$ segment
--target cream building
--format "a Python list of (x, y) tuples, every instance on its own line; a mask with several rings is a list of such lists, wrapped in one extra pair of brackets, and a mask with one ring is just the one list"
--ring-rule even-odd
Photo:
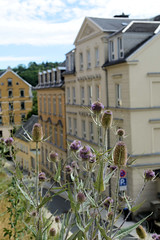
[[(117, 128), (124, 128), (127, 136), (124, 141), (126, 142), (129, 154), (129, 161), (136, 159), (132, 167), (125, 169), (127, 173), (127, 192), (131, 197), (135, 198), (143, 183), (143, 171), (149, 168), (158, 172), (160, 168), (159, 160), (160, 152), (160, 102), (159, 93), (160, 89), (159, 52), (159, 40), (160, 36), (158, 32), (160, 23), (155, 21), (135, 21), (125, 18), (118, 18), (108, 19), (92, 18), (86, 17), (75, 40), (75, 49), (66, 54), (66, 70), (65, 74), (66, 104), (67, 141), (72, 142), (75, 138), (81, 140), (84, 145), (88, 144), (96, 147), (98, 142), (98, 138), (95, 126), (85, 107), (90, 107), (91, 103), (99, 99), (105, 106), (105, 108), (113, 111), (114, 120), (112, 128), (108, 133), (107, 149), (113, 147), (117, 140), (115, 134)], [(147, 199), (144, 209), (149, 209), (151, 201), (158, 199), (158, 192), (160, 192), (160, 183), (158, 179), (156, 182), (149, 183), (142, 196), (143, 199)], [(102, 130), (100, 140), (104, 140)]]
[[(131, 22), (130, 24), (117, 33), (112, 35), (108, 39), (109, 48), (108, 53), (109, 58), (103, 67), (106, 71), (108, 82), (108, 107), (113, 111), (114, 119), (114, 126), (122, 128), (126, 130), (126, 136), (125, 141), (127, 145), (129, 154), (129, 161), (136, 160), (131, 167), (127, 168), (127, 187), (128, 193), (131, 197), (135, 198), (142, 187), (144, 170), (151, 169), (158, 173), (160, 172), (160, 94), (160, 71), (159, 64), (160, 58), (159, 54), (160, 48), (160, 35), (159, 30), (160, 22)], [(155, 204), (154, 203), (158, 204), (157, 200), (158, 200), (160, 189), (160, 181), (158, 177), (157, 182), (148, 183), (148, 184), (139, 201), (147, 199), (143, 207), (143, 208), (148, 209), (150, 208), (150, 203)], [(116, 140), (114, 134), (111, 133), (110, 144), (112, 147)]]

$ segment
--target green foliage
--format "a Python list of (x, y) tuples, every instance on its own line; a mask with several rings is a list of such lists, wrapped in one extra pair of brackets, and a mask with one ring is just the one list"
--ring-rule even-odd
[(56, 62), (55, 63), (49, 62), (45, 62), (47, 63), (41, 62), (43, 63), (38, 64), (35, 62), (30, 62), (27, 68), (25, 65), (21, 64), (14, 68), (13, 71), (14, 71), (25, 80), (33, 86), (36, 86), (38, 83), (38, 72), (57, 67), (60, 63)]
[(32, 109), (27, 115), (27, 119), (28, 119), (33, 115), (38, 115), (38, 108), (37, 95), (37, 91), (33, 90), (32, 92), (33, 96), (32, 103)]

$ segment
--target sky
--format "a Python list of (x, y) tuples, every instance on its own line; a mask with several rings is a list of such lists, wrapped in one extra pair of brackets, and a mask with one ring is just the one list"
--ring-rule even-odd
[(48, 61), (49, 62), (63, 62), (65, 59), (65, 54), (74, 48), (73, 43), (86, 16), (91, 17), (97, 17), (110, 18), (115, 15), (123, 13), (128, 14), (130, 18), (151, 18), (157, 15), (160, 15), (160, 0), (133, 0), (135, 1), (127, 0), (0, 0), (0, 69), (5, 69), (9, 66), (13, 68), (20, 64), (28, 65), (29, 62), (34, 62), (39, 63)]

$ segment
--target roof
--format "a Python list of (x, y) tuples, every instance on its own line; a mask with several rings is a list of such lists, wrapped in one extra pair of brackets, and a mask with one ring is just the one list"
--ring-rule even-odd
[(19, 128), (14, 135), (14, 137), (15, 137), (27, 142), (27, 140), (23, 137), (24, 135), (24, 129), (30, 134), (32, 133), (32, 129), (34, 124), (37, 123), (38, 123), (38, 115), (32, 115), (24, 124), (24, 125)]
[(124, 32), (130, 32), (143, 33), (145, 32), (150, 33), (154, 33), (159, 26), (160, 24), (160, 22), (137, 22), (139, 21), (135, 22), (134, 21), (130, 23), (123, 31)]
[(100, 27), (102, 31), (107, 32), (113, 32), (121, 29), (125, 27), (123, 26), (127, 26), (130, 22), (134, 20), (135, 19), (123, 18), (100, 18), (88, 17), (88, 19), (98, 26), (99, 27)]

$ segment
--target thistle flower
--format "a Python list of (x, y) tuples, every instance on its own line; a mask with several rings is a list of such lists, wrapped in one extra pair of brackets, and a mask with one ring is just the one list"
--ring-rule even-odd
[(5, 140), (5, 144), (8, 146), (12, 146), (12, 145), (14, 141), (12, 137), (10, 137)]
[(40, 172), (38, 177), (40, 182), (44, 182), (46, 180), (46, 176), (44, 172)]
[(136, 228), (136, 232), (139, 237), (139, 238), (144, 239), (147, 237), (147, 234), (144, 228), (140, 225)]
[(89, 158), (89, 163), (93, 164), (94, 163), (96, 162), (96, 155), (92, 155), (90, 159)]
[(60, 217), (58, 216), (55, 217), (55, 222), (58, 223), (60, 222)]
[(115, 165), (119, 167), (122, 166), (126, 166), (127, 160), (127, 149), (126, 144), (122, 141), (118, 141), (120, 142), (117, 142), (114, 148), (113, 153), (113, 160)]
[(101, 102), (97, 101), (93, 103), (92, 102), (91, 108), (92, 112), (96, 114), (100, 114), (102, 110), (103, 108), (104, 110), (104, 106)]
[(125, 135), (125, 131), (124, 130), (120, 128), (120, 129), (117, 130), (116, 135), (121, 136), (119, 137), (123, 137)]
[(37, 123), (35, 123), (32, 130), (32, 138), (34, 142), (40, 142), (43, 138), (43, 132), (41, 124)]
[(155, 177), (155, 172), (149, 169), (149, 170), (144, 171), (144, 178), (146, 181), (150, 181), (154, 179)]
[(111, 172), (115, 171), (117, 168), (118, 167), (114, 165), (110, 165), (109, 167)]
[(71, 143), (70, 148), (72, 151), (76, 151), (80, 149), (81, 145), (81, 141), (75, 140)]
[(107, 197), (104, 202), (103, 205), (104, 203), (105, 208), (107, 208), (107, 210), (112, 203), (113, 205), (113, 199), (111, 197)]
[(52, 151), (49, 155), (49, 160), (52, 162), (57, 162), (58, 160), (58, 153)]
[(77, 195), (77, 200), (80, 204), (84, 202), (85, 202), (86, 198), (84, 194), (81, 192), (80, 191)]
[(56, 236), (56, 229), (55, 228), (51, 228), (49, 232), (50, 234), (50, 236)]
[(87, 161), (88, 160), (92, 157), (92, 153), (90, 147), (88, 146), (83, 146), (85, 147), (81, 148), (79, 153), (81, 158), (82, 158), (83, 161)]
[(75, 169), (79, 169), (79, 167), (76, 161), (74, 161), (71, 163), (71, 167)]
[(160, 235), (159, 235), (155, 233), (152, 235), (152, 239), (156, 240), (160, 240)]
[(72, 167), (70, 165), (66, 165), (65, 170), (66, 170), (66, 174), (71, 174), (72, 170)]
[(113, 118), (113, 115), (111, 111), (110, 110), (106, 110), (106, 112), (105, 110), (102, 116), (101, 121), (102, 126), (106, 129), (110, 127), (111, 127)]

